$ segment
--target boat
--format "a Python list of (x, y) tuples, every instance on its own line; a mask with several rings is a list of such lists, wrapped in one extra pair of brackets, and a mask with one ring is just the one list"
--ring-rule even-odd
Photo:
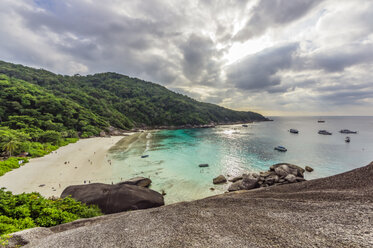
[(325, 123), (325, 120), (318, 120), (318, 123)]
[(340, 133), (347, 134), (357, 134), (357, 131), (352, 131), (348, 129), (343, 129), (339, 131)]
[(320, 130), (319, 129), (318, 134), (327, 135), (332, 135), (332, 133), (325, 130)]
[(247, 124), (243, 124), (242, 127), (248, 127), (248, 125)]
[(278, 146), (273, 149), (275, 150), (283, 152), (286, 152), (288, 150), (284, 147), (282, 146)]
[(142, 155), (141, 158), (145, 158), (150, 156), (149, 155)]
[(346, 143), (349, 143), (350, 141), (350, 137), (346, 137), (345, 140)]
[(298, 134), (300, 132), (296, 129), (290, 129), (289, 132), (294, 134)]

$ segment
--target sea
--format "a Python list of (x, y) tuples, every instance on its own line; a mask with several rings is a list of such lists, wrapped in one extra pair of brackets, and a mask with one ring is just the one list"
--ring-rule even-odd
[[(119, 181), (139, 176), (149, 177), (152, 181), (151, 189), (165, 193), (165, 203), (169, 204), (177, 202), (195, 200), (225, 192), (230, 184), (216, 185), (212, 183), (213, 178), (219, 175), (223, 175), (229, 178), (249, 172), (267, 171), (271, 165), (283, 162), (295, 164), (302, 167), (309, 166), (315, 170), (310, 173), (306, 172), (304, 177), (308, 180), (330, 176), (364, 166), (373, 161), (373, 117), (339, 117), (271, 117), (273, 121), (250, 123), (245, 127), (241, 125), (224, 125), (211, 128), (169, 130), (151, 131), (142, 133), (130, 144), (122, 149), (115, 149), (110, 155), (115, 180)], [(340, 134), (340, 129), (348, 129), (359, 132), (356, 134)], [(280, 152), (273, 149), (277, 146), (283, 146), (287, 148), (287, 152)], [(319, 135), (318, 130), (328, 130), (332, 135)], [(299, 130), (299, 134), (293, 134), (288, 131), (292, 128)], [(347, 135), (351, 140), (349, 144), (344, 141)], [(198, 164), (208, 164), (208, 167), (200, 168)], [(326, 121), (320, 124), (318, 120)]]

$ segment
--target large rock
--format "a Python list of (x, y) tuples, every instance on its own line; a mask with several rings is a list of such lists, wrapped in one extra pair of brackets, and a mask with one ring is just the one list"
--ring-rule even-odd
[(285, 178), (285, 180), (291, 183), (293, 183), (297, 181), (297, 177), (296, 176), (292, 174), (288, 174)]
[(84, 203), (96, 205), (106, 214), (116, 213), (129, 210), (145, 209), (164, 205), (164, 199), (162, 195), (157, 192), (144, 187), (126, 184), (119, 184), (111, 185), (99, 183), (93, 183), (94, 184), (68, 186), (61, 194), (61, 198), (71, 195), (71, 197)]
[[(287, 163), (280, 163), (278, 164), (272, 165), (270, 168), (271, 171), (275, 171), (280, 177), (283, 177), (290, 173), (296, 176), (303, 177), (303, 175), (305, 171), (304, 169), (296, 165)], [(281, 173), (279, 169), (276, 171), (277, 168), (281, 168)], [(289, 172), (285, 175), (284, 176), (284, 172)], [(279, 174), (280, 172), (281, 174), (281, 175)]]
[(243, 189), (242, 180), (238, 180), (240, 181), (237, 181), (231, 184), (228, 189), (229, 192), (241, 190)]
[(258, 178), (253, 176), (252, 174), (243, 174), (242, 184), (243, 188), (243, 189), (248, 190), (253, 189), (257, 187), (258, 187)]
[(126, 184), (135, 185), (143, 187), (149, 187), (152, 181), (148, 178), (142, 177), (134, 177), (136, 178), (132, 178), (126, 181), (118, 183), (119, 184)]
[(231, 179), (230, 179), (227, 181), (233, 182), (233, 183), (243, 179), (243, 177), (242, 176), (239, 176), (235, 177)]
[(308, 172), (312, 172), (314, 169), (313, 168), (309, 166), (305, 166), (305, 170)]
[(108, 215), (96, 217), (97, 221), (84, 226), (67, 224), (62, 225), (71, 225), (71, 229), (55, 233), (44, 238), (38, 238), (30, 242), (25, 248), (46, 248), (87, 247), (91, 248), (112, 247), (134, 248), (143, 247), (256, 247), (264, 248), (275, 247), (328, 247), (332, 248), (351, 247), (371, 248), (373, 243), (372, 226), (371, 222), (373, 205), (373, 162), (372, 165), (334, 176), (298, 183), (247, 191), (237, 194), (223, 194), (195, 201), (172, 204), (159, 208)]
[(213, 179), (213, 184), (221, 184), (227, 182), (227, 179), (224, 177), (226, 176), (220, 175), (219, 176)]

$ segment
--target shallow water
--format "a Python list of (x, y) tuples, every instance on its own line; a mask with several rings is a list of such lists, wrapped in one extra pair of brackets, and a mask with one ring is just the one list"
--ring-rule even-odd
[[(249, 124), (247, 128), (240, 125), (219, 126), (215, 128), (205, 129), (164, 130), (150, 133), (144, 133), (125, 150), (117, 150), (111, 154), (113, 162), (113, 174), (119, 181), (137, 176), (150, 177), (153, 182), (151, 188), (158, 191), (164, 190), (167, 194), (165, 197), (166, 203), (199, 199), (226, 191), (228, 184), (222, 185), (212, 185), (212, 179), (220, 174), (231, 177), (249, 171), (257, 172), (267, 170), (270, 165), (280, 162), (286, 162), (304, 166), (308, 165), (314, 168), (314, 172), (305, 174), (306, 179), (319, 178), (336, 174), (366, 165), (373, 160), (373, 117), (323, 117), (324, 123), (317, 123), (318, 117), (276, 117), (273, 122), (265, 122)], [(359, 130), (358, 134), (341, 135), (338, 131), (346, 128), (353, 130)], [(319, 129), (326, 129), (334, 134), (330, 136), (316, 134)], [(273, 150), (276, 145), (284, 146), (289, 150), (284, 153)], [(291, 128), (299, 129), (299, 134), (292, 134), (287, 131)], [(209, 163), (209, 168), (199, 168), (198, 164)], [(351, 143), (343, 142), (346, 136), (351, 136)], [(145, 154), (150, 157), (141, 158)], [(210, 190), (213, 186), (214, 190)]]

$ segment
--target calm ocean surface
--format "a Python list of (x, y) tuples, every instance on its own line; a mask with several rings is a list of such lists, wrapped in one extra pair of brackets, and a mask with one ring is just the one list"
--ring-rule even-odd
[[(113, 173), (115, 177), (126, 179), (137, 176), (150, 177), (153, 182), (151, 188), (158, 191), (164, 190), (167, 194), (165, 197), (166, 203), (198, 199), (226, 191), (228, 185), (212, 185), (212, 179), (221, 174), (232, 177), (249, 171), (256, 172), (267, 170), (270, 165), (281, 162), (293, 163), (303, 167), (307, 165), (316, 169), (311, 173), (306, 173), (306, 179), (311, 179), (329, 176), (363, 166), (373, 161), (373, 117), (274, 117), (272, 122), (265, 122), (249, 124), (247, 128), (240, 125), (219, 126), (215, 128), (203, 129), (165, 130), (156, 132), (144, 133), (127, 149), (111, 154), (113, 162)], [(339, 129), (359, 130), (358, 134), (340, 134)], [(272, 148), (279, 145), (285, 146), (288, 150), (284, 153), (276, 151)], [(334, 133), (330, 136), (324, 136), (317, 133), (321, 128)], [(299, 134), (292, 134), (287, 131), (291, 128), (299, 129)], [(209, 163), (209, 168), (198, 168), (200, 163)], [(351, 142), (346, 144), (344, 140), (346, 136), (350, 136)], [(318, 118), (326, 121), (324, 123), (317, 123)], [(141, 158), (145, 154), (150, 157)], [(212, 186), (216, 190), (209, 190)]]

